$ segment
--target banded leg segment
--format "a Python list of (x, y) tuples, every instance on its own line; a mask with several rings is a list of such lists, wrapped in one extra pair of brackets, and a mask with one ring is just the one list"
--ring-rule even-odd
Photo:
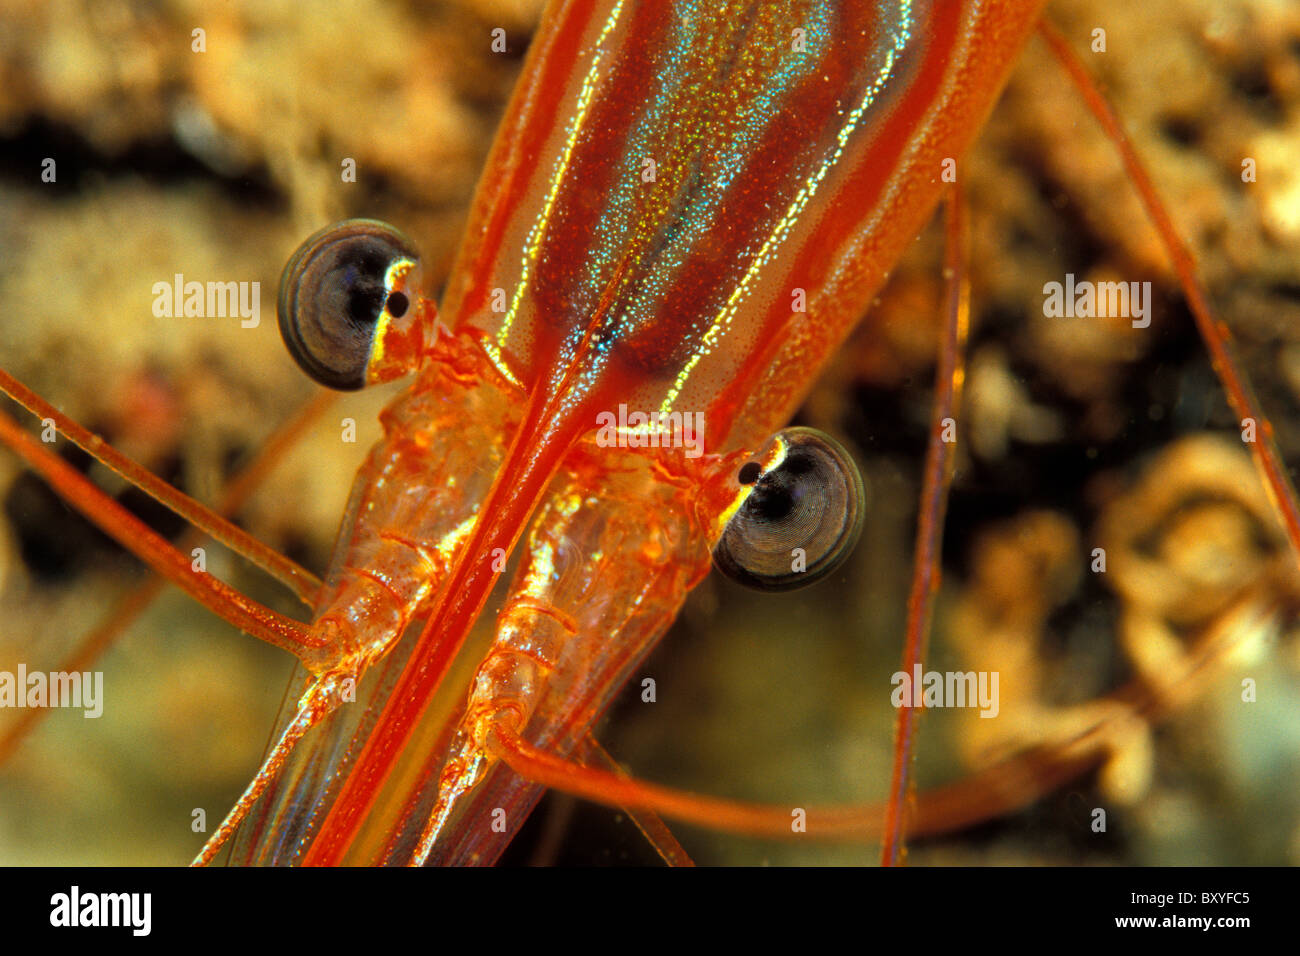
[(235, 627), (297, 656), (308, 668), (318, 668), (328, 641), (313, 634), (308, 626), (284, 616), (245, 596), (208, 573), (193, 571), (191, 560), (24, 430), (8, 415), (0, 413), (0, 442), (12, 449), (61, 496), (102, 530), (156, 572), (175, 584), (200, 603)]
[(313, 574), (254, 538), (215, 512), (169, 485), (60, 412), (6, 372), (0, 369), (0, 389), (38, 418), (52, 422), (58, 431), (91, 456), (211, 537), (225, 545), (292, 589), (299, 598), (310, 607), (321, 583)]
[[(970, 296), (967, 212), (961, 188), (955, 184), (945, 206), (945, 241), (946, 319), (936, 370), (936, 389), (914, 552), (914, 569), (908, 603), (907, 629), (901, 671), (908, 674), (923, 668), (935, 597), (940, 583), (942, 536), (954, 466), (957, 430), (956, 422), (965, 374), (964, 357), (969, 328)], [(912, 794), (911, 768), (914, 758), (914, 743), (920, 711), (905, 701), (897, 715), (892, 775), (882, 845), (882, 866), (898, 865), (902, 860), (906, 813)]]
[[(338, 394), (321, 389), (290, 419), (278, 428), (263, 445), (251, 462), (230, 481), (220, 496), (216, 511), (225, 517), (231, 515), (244, 505), (269, 472), (336, 400)], [(151, 575), (121, 597), (95, 628), (83, 637), (74, 650), (56, 667), (60, 672), (78, 672), (90, 669), (92, 665), (162, 592), (166, 580), (158, 575)], [(26, 708), (0, 739), (0, 767), (14, 753), (18, 746), (51, 710), (43, 708)], [(181, 540), (180, 551), (185, 552), (201, 539), (192, 531)]]
[[(906, 828), (909, 836), (935, 835), (959, 830), (1021, 809), (1101, 764), (1128, 733), (1133, 719), (1154, 720), (1184, 705), (1223, 676), (1237, 650), (1257, 639), (1261, 629), (1277, 628), (1280, 608), (1266, 597), (1248, 590), (1194, 641), (1181, 666), (1171, 670), (1157, 687), (1139, 679), (1097, 702), (1094, 720), (1051, 741), (1019, 753), (952, 784), (918, 793)], [(611, 807), (640, 807), (680, 821), (717, 830), (764, 838), (874, 841), (882, 835), (888, 806), (882, 804), (806, 808), (806, 832), (795, 832), (791, 815), (799, 806), (738, 802), (662, 786), (574, 762), (540, 750), (524, 740), (507, 717), (497, 721), (487, 733), (486, 749), (518, 774), (540, 784)]]

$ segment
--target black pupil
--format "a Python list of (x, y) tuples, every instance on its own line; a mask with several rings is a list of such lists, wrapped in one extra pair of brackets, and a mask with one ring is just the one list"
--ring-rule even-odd
[(743, 485), (751, 485), (758, 479), (761, 473), (761, 465), (756, 462), (749, 462), (740, 469), (738, 476), (739, 483)]
[(409, 301), (405, 294), (398, 292), (391, 293), (387, 300), (387, 309), (390, 315), (394, 318), (400, 318), (405, 314), (409, 306)]
[(366, 237), (355, 241), (347, 251), (343, 273), (343, 286), (347, 299), (347, 313), (353, 324), (363, 328), (373, 326), (377, 321), (385, 301), (384, 279), (391, 256), (390, 251), (372, 237)]
[(763, 484), (758, 487), (747, 503), (750, 511), (770, 523), (777, 523), (788, 517), (794, 511), (796, 502), (801, 495), (800, 490), (790, 482), (782, 481)]
[[(816, 471), (816, 461), (809, 453), (801, 449), (792, 449), (779, 466), (763, 476), (763, 481), (754, 491), (747, 503), (749, 509), (767, 521), (775, 523), (787, 518), (794, 512), (797, 504), (807, 491), (807, 483), (812, 480)], [(751, 462), (757, 472), (760, 466)]]

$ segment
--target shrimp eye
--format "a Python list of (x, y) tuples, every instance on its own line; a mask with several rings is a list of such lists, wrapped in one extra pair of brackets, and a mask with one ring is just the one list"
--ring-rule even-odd
[(713, 552), (713, 564), (732, 580), (753, 588), (770, 591), (790, 590), (809, 584), (833, 571), (851, 554), (862, 529), (866, 496), (861, 476), (848, 451), (827, 435), (814, 429), (798, 427), (779, 431), (763, 461), (744, 464), (736, 478), (742, 497)]
[(304, 371), (323, 386), (351, 391), (379, 381), (385, 381), (411, 370), (419, 355), (420, 321), (412, 304), (419, 294), (419, 257), (413, 242), (396, 229), (377, 220), (356, 219), (339, 222), (312, 235), (296, 250), (283, 271), (278, 302), (278, 324), (290, 353)]

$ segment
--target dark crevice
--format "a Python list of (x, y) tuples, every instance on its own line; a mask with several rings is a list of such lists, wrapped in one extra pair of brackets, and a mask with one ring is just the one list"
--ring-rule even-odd
[[(28, 570), (39, 582), (52, 583), (70, 580), (84, 570), (126, 555), (126, 551), (83, 516), (68, 505), (35, 473), (26, 470), (13, 481), (3, 499), (3, 509)], [(177, 539), (187, 526), (185, 521), (134, 486), (129, 486), (114, 497), (120, 504), (154, 530), (168, 539)], [(60, 438), (57, 453), (82, 474), (89, 474), (96, 463), (86, 452)], [(173, 457), (158, 472), (169, 483), (180, 481), (181, 461)]]
[[(236, 176), (217, 172), (184, 148), (174, 137), (161, 135), (143, 138), (114, 153), (102, 151), (69, 126), (35, 117), (10, 136), (0, 137), (0, 179), (23, 187), (48, 189), (51, 195), (68, 198), (106, 181), (133, 177), (162, 187), (199, 182), (213, 184), (234, 203), (265, 208), (272, 212), (287, 212), (288, 201), (274, 184), (266, 167), (256, 166)], [(48, 157), (55, 161), (55, 182), (42, 181), (43, 163)]]

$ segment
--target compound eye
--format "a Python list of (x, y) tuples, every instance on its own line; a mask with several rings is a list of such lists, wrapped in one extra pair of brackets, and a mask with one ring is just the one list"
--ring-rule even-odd
[(730, 579), (752, 588), (769, 591), (791, 590), (811, 583), (836, 570), (851, 553), (862, 530), (866, 497), (862, 478), (850, 455), (838, 442), (816, 429), (797, 427), (778, 432), (764, 461), (745, 464), (736, 475), (739, 486), (750, 488), (726, 526), (713, 554), (714, 565)]
[(419, 287), (419, 258), (414, 244), (397, 229), (376, 220), (356, 219), (339, 222), (310, 236), (290, 258), (282, 275), (277, 310), (280, 330), (290, 353), (304, 371), (322, 385), (339, 390), (356, 390), (377, 379), (368, 373), (378, 343), (382, 344), (387, 326), (411, 312)]

